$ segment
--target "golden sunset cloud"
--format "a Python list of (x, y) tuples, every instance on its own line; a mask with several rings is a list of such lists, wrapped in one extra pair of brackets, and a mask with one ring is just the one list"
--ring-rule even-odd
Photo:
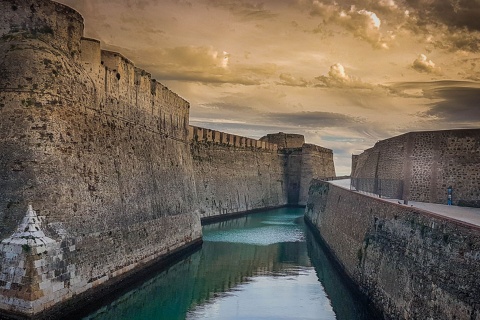
[(334, 149), (337, 175), (350, 174), (350, 154), (360, 152), (382, 139), (409, 131), (480, 127), (480, 5), (478, 1), (464, 0), (331, 0), (191, 0), (64, 0), (60, 1), (76, 9), (84, 16), (86, 36), (99, 39), (105, 49), (119, 51), (191, 103), (191, 123), (257, 138), (269, 133), (281, 131), (305, 134), (307, 142)]

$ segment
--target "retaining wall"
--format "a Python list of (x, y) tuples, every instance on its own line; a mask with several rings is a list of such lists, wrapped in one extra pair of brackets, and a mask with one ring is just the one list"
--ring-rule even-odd
[(387, 319), (480, 319), (480, 304), (478, 300), (480, 293), (480, 227), (448, 219), (411, 207), (388, 202), (351, 191), (320, 181), (314, 181), (311, 186), (306, 211), (306, 217), (319, 231), (324, 241), (346, 272)]

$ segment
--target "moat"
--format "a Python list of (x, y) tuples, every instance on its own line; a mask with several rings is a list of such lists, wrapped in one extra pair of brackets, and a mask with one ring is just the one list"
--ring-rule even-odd
[(352, 292), (327, 258), (324, 251), (305, 224), (303, 217), (304, 209), (286, 208), (262, 212), (227, 221), (204, 226), (204, 242), (202, 248), (166, 270), (155, 275), (83, 319), (291, 319), (372, 319), (364, 303)]

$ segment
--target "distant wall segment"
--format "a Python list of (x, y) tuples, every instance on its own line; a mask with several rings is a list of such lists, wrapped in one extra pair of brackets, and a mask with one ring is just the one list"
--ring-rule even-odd
[(480, 129), (465, 129), (463, 130), (454, 130), (419, 132), (414, 132), (380, 141), (373, 147), (352, 159), (352, 178), (389, 179), (395, 179), (403, 181), (403, 197), (407, 200), (447, 204), (447, 187), (453, 187), (453, 204), (467, 206), (480, 207)]
[(332, 150), (312, 144), (307, 144), (303, 135), (278, 132), (280, 133), (270, 134), (261, 138), (260, 140), (278, 145), (278, 149), (286, 156), (287, 160), (287, 171), (286, 171), (288, 195), (289, 203), (298, 204), (304, 206), (307, 202), (309, 186), (312, 179), (322, 179), (334, 177), (336, 176), (333, 159), (333, 154)]
[[(210, 192), (209, 199), (213, 199), (213, 194), (219, 194), (228, 190), (236, 190), (235, 181), (242, 181), (241, 176), (257, 176), (256, 186), (264, 186), (257, 190), (253, 181), (251, 186), (245, 185), (249, 195), (261, 196), (248, 206), (248, 200), (236, 201), (246, 203), (240, 207), (241, 211), (259, 208), (263, 202), (265, 206), (274, 206), (275, 202), (267, 199), (277, 199), (278, 204), (305, 205), (308, 197), (308, 188), (312, 178), (324, 178), (335, 177), (335, 173), (332, 150), (311, 144), (306, 144), (303, 135), (284, 133), (269, 134), (258, 140), (234, 135), (201, 127), (189, 126), (189, 138), (192, 148), (194, 163), (204, 169), (194, 171), (197, 173), (205, 169), (205, 163), (220, 161), (221, 164), (212, 164), (216, 168), (225, 167), (229, 169), (222, 176), (212, 180), (221, 181), (229, 181), (232, 177), (237, 176), (231, 183), (232, 187), (217, 186), (218, 192)], [(215, 200), (216, 209), (209, 214), (232, 212), (232, 210), (219, 209), (219, 201)], [(265, 193), (265, 183), (270, 186), (270, 190), (274, 190), (275, 195)], [(210, 170), (210, 178), (220, 174), (220, 170)], [(198, 176), (197, 182), (209, 180), (206, 176)], [(259, 167), (253, 170), (244, 170), (240, 168), (253, 168), (258, 165)], [(197, 183), (197, 192), (202, 193), (203, 191)], [(233, 194), (228, 197), (234, 199), (239, 198)], [(261, 155), (261, 151), (272, 155)], [(224, 206), (227, 201), (225, 199), (221, 201)], [(229, 171), (232, 176), (227, 176)], [(204, 197), (198, 196), (203, 201)], [(233, 164), (233, 168), (228, 166)]]
[(308, 193), (310, 185), (312, 179), (316, 179), (331, 178), (336, 176), (333, 158), (333, 154), (332, 150), (311, 144), (304, 144), (302, 147), (302, 163), (299, 196), (299, 204), (306, 205), (308, 197)]
[(305, 142), (305, 140), (304, 135), (279, 132), (280, 133), (268, 134), (267, 135), (267, 136), (261, 138), (260, 140), (265, 141), (276, 144), (278, 145), (279, 149), (294, 148), (301, 148)]
[(194, 178), (200, 214), (201, 218), (208, 218), (264, 208), (283, 206), (288, 204), (286, 189), (285, 165), (286, 157), (277, 151), (258, 147), (248, 147), (217, 143), (210, 141), (192, 141), (190, 145), (193, 160)]
[(236, 147), (238, 148), (257, 149), (268, 151), (277, 151), (278, 147), (276, 144), (265, 141), (255, 139), (236, 135), (223, 132), (206, 128), (199, 127), (195, 126), (189, 126), (189, 133), (188, 138), (190, 142), (209, 142), (213, 144)]

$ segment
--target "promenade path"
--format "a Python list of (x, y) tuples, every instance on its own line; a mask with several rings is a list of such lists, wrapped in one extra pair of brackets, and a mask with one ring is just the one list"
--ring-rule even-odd
[[(443, 216), (449, 219), (461, 221), (473, 225), (480, 227), (480, 208), (464, 207), (454, 206), (450, 206), (441, 204), (429, 203), (413, 201), (409, 201), (407, 206), (415, 207), (422, 210), (427, 211), (433, 214)], [(339, 180), (333, 180), (328, 182), (334, 185), (350, 190), (350, 179), (343, 179)], [(381, 198), (381, 200), (394, 203), (399, 203), (404, 206), (403, 200), (387, 198)], [(360, 191), (352, 190), (355, 192), (357, 192), (379, 199), (378, 196)]]

